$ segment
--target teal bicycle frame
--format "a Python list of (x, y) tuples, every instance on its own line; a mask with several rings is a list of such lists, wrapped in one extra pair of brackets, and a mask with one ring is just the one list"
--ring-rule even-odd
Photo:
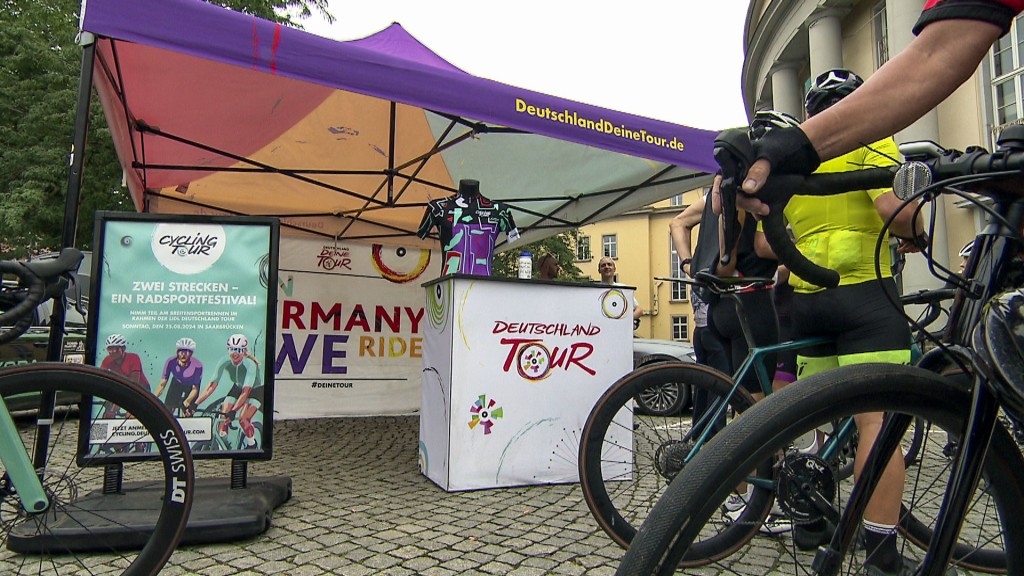
[(35, 471), (23, 444), (12, 417), (2, 397), (0, 397), (0, 458), (8, 475), (25, 510), (30, 513), (39, 513), (45, 511), (50, 504), (43, 487), (41, 480)]

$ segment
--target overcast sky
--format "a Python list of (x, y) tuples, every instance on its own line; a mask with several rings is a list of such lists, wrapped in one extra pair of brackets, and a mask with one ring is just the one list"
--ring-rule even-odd
[(715, 130), (746, 123), (740, 88), (743, 28), (748, 0), (633, 0), (611, 3), (576, 0), (521, 0), (503, 3), (480, 0), (376, 0), (353, 2), (330, 0), (335, 22), (332, 26), (318, 19), (302, 22), (307, 31), (339, 40), (362, 38), (397, 22), (437, 54), (468, 73), (523, 88), (617, 110), (691, 126)]

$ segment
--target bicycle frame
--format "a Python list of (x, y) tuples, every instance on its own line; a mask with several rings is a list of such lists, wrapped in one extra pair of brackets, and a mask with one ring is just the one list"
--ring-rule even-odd
[[(39, 513), (45, 511), (50, 504), (39, 477), (36, 473), (23, 444), (20, 440), (20, 436), (4, 400), (0, 396), (0, 458), (21, 502), (24, 509), (30, 513)], [(40, 419), (39, 424), (44, 423)]]

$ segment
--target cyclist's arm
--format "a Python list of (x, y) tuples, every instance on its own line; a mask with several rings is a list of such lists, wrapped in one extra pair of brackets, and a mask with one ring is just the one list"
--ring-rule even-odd
[(778, 260), (763, 231), (760, 229), (755, 233), (754, 242), (755, 253), (761, 258)]
[(197, 406), (203, 403), (216, 389), (218, 385), (217, 380), (213, 380), (208, 384), (206, 389), (199, 395), (196, 401)]
[[(701, 195), (698, 200), (691, 204), (679, 214), (672, 219), (669, 224), (670, 234), (674, 248), (681, 261), (692, 257), (692, 230), (700, 223), (705, 205), (705, 196)], [(683, 271), (689, 276), (691, 272), (690, 265), (686, 264)]]
[(167, 383), (167, 379), (162, 377), (154, 394), (155, 396), (160, 397), (163, 392), (165, 387)]
[(891, 191), (878, 196), (874, 201), (874, 205), (883, 221), (886, 221), (895, 214), (895, 218), (892, 222), (889, 229), (890, 234), (901, 238), (912, 239), (918, 237), (924, 232), (923, 221), (920, 211), (916, 215), (913, 205), (900, 210), (903, 202)]
[(246, 404), (249, 398), (252, 388), (251, 384), (243, 387), (242, 392), (240, 393), (238, 398), (229, 411), (236, 412), (240, 411), (242, 407)]
[[(943, 20), (927, 25), (906, 48), (879, 68), (862, 86), (838, 103), (804, 122), (801, 126), (822, 161), (830, 159), (902, 130), (940, 103), (972, 75), (992, 45), (1002, 32), (1000, 27), (987, 22), (972, 20)], [(770, 172), (770, 164), (764, 160), (759, 160), (752, 165), (743, 184), (743, 191), (751, 195), (759, 190)], [(739, 198), (740, 206), (761, 215), (767, 214), (767, 206), (753, 198)]]

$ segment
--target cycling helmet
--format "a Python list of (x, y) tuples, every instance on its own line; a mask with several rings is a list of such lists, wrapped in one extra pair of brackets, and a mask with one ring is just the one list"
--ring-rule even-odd
[(974, 244), (974, 240), (972, 240), (965, 245), (959, 252), (959, 256), (962, 258), (968, 258), (971, 254)]
[(190, 338), (184, 337), (179, 339), (176, 343), (176, 347), (178, 351), (185, 350), (194, 352), (196, 347), (195, 341)]
[(105, 343), (105, 347), (127, 347), (127, 341), (122, 335), (118, 334), (112, 334), (107, 337)]
[(237, 348), (239, 349), (248, 348), (249, 343), (247, 337), (241, 334), (233, 334), (228, 338), (227, 343), (227, 348)]
[(980, 356), (986, 360), (995, 377), (989, 381), (1007, 410), (1016, 420), (1024, 420), (1024, 338), (1021, 328), (1024, 324), (1024, 289), (1016, 288), (998, 295), (990, 300), (986, 305), (982, 321), (974, 332), (973, 343)]
[(851, 71), (843, 69), (833, 69), (823, 73), (816, 77), (806, 95), (806, 110), (809, 117), (821, 112), (851, 93), (857, 88), (863, 84), (863, 80)]
[(786, 113), (773, 110), (760, 110), (755, 113), (751, 122), (749, 130), (750, 139), (759, 139), (767, 132), (775, 128), (798, 127), (800, 122), (793, 117)]

